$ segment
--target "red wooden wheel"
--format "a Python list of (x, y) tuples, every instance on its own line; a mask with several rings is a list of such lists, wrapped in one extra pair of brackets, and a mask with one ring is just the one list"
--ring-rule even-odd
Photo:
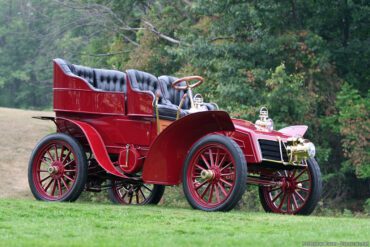
[(112, 181), (111, 183), (112, 187), (108, 191), (108, 195), (111, 201), (115, 203), (127, 205), (136, 205), (155, 204), (159, 203), (163, 195), (165, 187), (160, 185), (144, 184), (135, 184), (127, 183), (119, 181)]
[(32, 192), (37, 199), (51, 201), (71, 201), (76, 200), (82, 191), (86, 178), (86, 161), (82, 149), (74, 139), (64, 134), (53, 134), (42, 139), (33, 152), (30, 162), (29, 169), (29, 182)]
[(190, 204), (195, 208), (210, 211), (214, 211), (219, 210), (224, 211), (231, 210), (240, 199), (244, 192), (246, 180), (246, 164), (240, 149), (234, 141), (224, 136), (216, 135), (212, 135), (204, 138), (197, 142), (189, 153), (185, 166), (184, 175), (184, 192)]
[(288, 214), (310, 214), (314, 209), (321, 195), (321, 174), (315, 161), (312, 160), (307, 162), (307, 167), (302, 169), (296, 168), (297, 169), (277, 171), (274, 175), (272, 179), (279, 183), (275, 186), (260, 187), (260, 198), (263, 206), (266, 211), (270, 212)]

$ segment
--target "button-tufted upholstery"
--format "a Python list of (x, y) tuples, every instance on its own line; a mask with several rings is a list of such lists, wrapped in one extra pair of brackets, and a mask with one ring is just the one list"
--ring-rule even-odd
[[(172, 83), (178, 79), (178, 78), (170, 76), (161, 76), (158, 78), (161, 84), (162, 89), (164, 98), (171, 103), (177, 106), (179, 105), (182, 98), (185, 93), (187, 93), (187, 90), (177, 90), (172, 87)], [(183, 106), (182, 104), (182, 109), (190, 109), (191, 106), (189, 97), (187, 96), (184, 101)], [(180, 86), (184, 86), (186, 82), (182, 82), (181, 84), (180, 82)]]
[[(161, 76), (160, 75), (159, 80), (163, 89), (163, 94), (167, 101), (178, 106), (180, 102), (182, 97), (187, 90), (177, 90), (172, 87), (173, 82), (175, 82), (178, 78), (170, 76)], [(183, 104), (182, 109), (186, 110), (191, 108), (191, 104), (190, 101), (189, 96), (187, 96)], [(204, 104), (208, 109), (209, 110), (217, 110), (217, 106), (213, 103), (204, 103)], [(181, 86), (185, 85), (185, 81), (179, 84)]]
[(102, 90), (106, 91), (125, 92), (126, 94), (126, 74), (122, 72), (113, 70), (95, 69), (94, 70), (95, 76), (95, 80), (96, 84), (95, 87)]
[(60, 65), (67, 73), (71, 73), (86, 80), (90, 85), (97, 89), (105, 91), (123, 92), (126, 93), (127, 84), (126, 81), (126, 74), (123, 72), (112, 70), (98, 69), (72, 64), (62, 59), (55, 59), (54, 61)]

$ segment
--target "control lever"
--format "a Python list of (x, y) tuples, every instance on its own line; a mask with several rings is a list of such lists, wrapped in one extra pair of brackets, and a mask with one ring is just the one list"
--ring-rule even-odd
[(178, 107), (177, 115), (176, 116), (176, 120), (178, 120), (180, 116), (181, 108), (187, 96), (187, 93), (185, 93), (182, 97)]

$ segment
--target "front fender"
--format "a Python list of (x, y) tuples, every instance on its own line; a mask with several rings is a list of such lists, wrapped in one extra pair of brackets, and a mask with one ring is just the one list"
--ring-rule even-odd
[(308, 126), (304, 125), (294, 125), (296, 126), (291, 126), (278, 130), (278, 132), (282, 133), (289, 136), (298, 137), (303, 137), (306, 132), (308, 128)]
[(181, 174), (184, 161), (187, 154), (192, 145), (199, 139), (207, 134), (222, 131), (235, 131), (234, 126), (228, 114), (223, 111), (207, 111), (190, 114), (174, 122), (161, 132), (154, 141), (150, 148), (144, 164), (143, 173), (143, 180), (147, 183), (169, 185), (175, 185), (181, 183)]

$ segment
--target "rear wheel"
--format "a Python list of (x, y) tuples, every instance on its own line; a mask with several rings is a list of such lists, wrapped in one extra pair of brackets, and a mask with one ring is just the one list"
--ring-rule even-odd
[(36, 199), (47, 201), (75, 201), (79, 196), (83, 190), (86, 182), (87, 174), (87, 166), (86, 157), (82, 147), (75, 139), (65, 134), (59, 133), (46, 136), (39, 142), (33, 151), (29, 162), (28, 177), (30, 189)]
[(165, 186), (161, 185), (143, 184), (135, 184), (127, 183), (119, 181), (112, 181), (111, 186), (108, 190), (108, 196), (110, 200), (114, 203), (126, 205), (139, 205), (154, 204), (158, 204), (164, 194)]
[(285, 214), (291, 214), (308, 215), (312, 213), (316, 206), (320, 198), (322, 190), (321, 172), (315, 159), (307, 159), (307, 167), (302, 169), (282, 170), (274, 173), (272, 179), (280, 184), (273, 186), (263, 186), (259, 187), (260, 200), (263, 207), (266, 212), (280, 213)]
[(183, 187), (185, 195), (190, 205), (194, 208), (206, 211), (228, 211), (234, 208), (244, 193), (246, 188), (247, 168), (244, 156), (238, 145), (231, 139), (225, 136), (219, 135), (209, 135), (199, 140), (191, 149), (185, 161), (183, 173)]

